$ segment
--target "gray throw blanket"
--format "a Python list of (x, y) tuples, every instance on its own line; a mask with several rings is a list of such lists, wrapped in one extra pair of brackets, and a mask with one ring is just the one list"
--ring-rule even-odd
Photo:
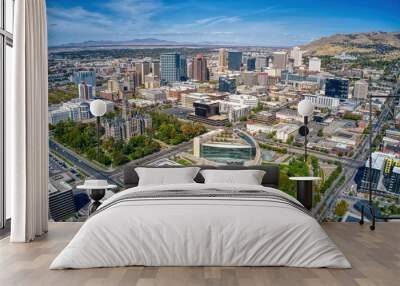
[(244, 199), (249, 200), (254, 199), (259, 200), (269, 201), (291, 206), (300, 211), (312, 217), (312, 213), (299, 203), (291, 200), (281, 195), (266, 191), (252, 190), (229, 191), (212, 188), (213, 189), (196, 190), (192, 191), (186, 190), (176, 190), (154, 191), (140, 191), (126, 194), (114, 201), (102, 207), (92, 214), (92, 216), (105, 211), (110, 208), (121, 203), (129, 201), (140, 201), (158, 199), (170, 199), (179, 200), (202, 199), (209, 200), (215, 198), (222, 198), (237, 199), (239, 200)]

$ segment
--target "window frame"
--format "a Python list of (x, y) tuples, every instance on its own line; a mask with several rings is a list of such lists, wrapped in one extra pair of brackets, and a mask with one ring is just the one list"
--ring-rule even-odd
[(4, 231), (8, 231), (10, 224), (6, 217), (6, 204), (5, 181), (5, 133), (5, 100), (6, 84), (5, 80), (6, 68), (6, 60), (9, 55), (6, 54), (7, 46), (13, 48), (13, 34), (7, 31), (6, 30), (6, 1), (10, 4), (15, 5), (15, 1), (0, 0), (0, 11), (1, 15), (0, 24), (0, 237)]

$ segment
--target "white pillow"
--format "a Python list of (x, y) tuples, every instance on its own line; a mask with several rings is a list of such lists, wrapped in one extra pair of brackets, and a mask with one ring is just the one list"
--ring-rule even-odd
[(263, 178), (265, 174), (265, 171), (259, 170), (219, 170), (207, 169), (200, 172), (205, 180), (205, 184), (214, 183), (238, 184), (261, 185)]
[(147, 168), (139, 167), (134, 169), (138, 175), (139, 179), (138, 186), (158, 185), (175, 184), (195, 183), (194, 179), (201, 168), (196, 167), (174, 168)]

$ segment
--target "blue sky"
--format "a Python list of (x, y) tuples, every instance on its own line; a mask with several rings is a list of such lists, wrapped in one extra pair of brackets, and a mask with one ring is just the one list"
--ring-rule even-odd
[(274, 46), (289, 46), (302, 44), (324, 36), (340, 33), (375, 31), (400, 31), (400, 1), (372, 1), (366, 0), (360, 1), (346, 0), (305, 1), (301, 0), (294, 1), (282, 0), (278, 1), (244, 0), (201, 0), (197, 1), (191, 0), (182, 1), (164, 0), (47, 0), (48, 23), (49, 29), (49, 45), (53, 45), (91, 40), (126, 40), (138, 38), (154, 38), (184, 42), (206, 42)]

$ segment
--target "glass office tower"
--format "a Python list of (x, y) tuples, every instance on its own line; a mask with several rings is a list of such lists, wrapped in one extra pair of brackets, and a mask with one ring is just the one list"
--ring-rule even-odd
[(160, 75), (161, 85), (165, 85), (169, 83), (180, 81), (181, 79), (184, 75), (181, 69), (181, 67), (186, 60), (181, 60), (181, 55), (177, 53), (166, 53), (160, 55)]
[(228, 54), (228, 70), (235, 71), (240, 71), (242, 60), (242, 52), (236, 51), (229, 51)]

